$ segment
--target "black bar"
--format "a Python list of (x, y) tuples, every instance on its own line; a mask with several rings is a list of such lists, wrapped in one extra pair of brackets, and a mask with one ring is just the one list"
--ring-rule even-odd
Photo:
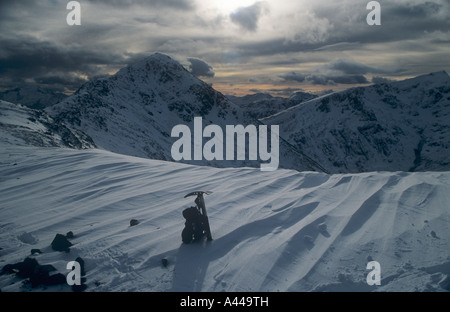
[(0, 300), (5, 303), (13, 303), (16, 308), (33, 308), (42, 307), (46, 309), (70, 307), (75, 308), (88, 309), (101, 308), (103, 312), (106, 307), (118, 308), (124, 308), (128, 311), (144, 308), (149, 312), (159, 307), (172, 311), (233, 311), (237, 310), (260, 311), (302, 311), (314, 309), (322, 311), (326, 308), (364, 311), (368, 309), (384, 309), (388, 306), (400, 305), (404, 311), (408, 307), (415, 307), (426, 302), (437, 306), (442, 299), (442, 306), (446, 306), (448, 299), (448, 293), (330, 293), (293, 293), (289, 292), (269, 293), (262, 292), (200, 293), (161, 293), (151, 292), (139, 293), (135, 292), (131, 293), (106, 293), (86, 292), (78, 293), (68, 292), (64, 293), (36, 292), (10, 293), (0, 292)]

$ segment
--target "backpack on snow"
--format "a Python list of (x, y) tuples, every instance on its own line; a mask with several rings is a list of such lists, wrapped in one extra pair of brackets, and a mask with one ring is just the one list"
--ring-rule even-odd
[(192, 242), (200, 240), (204, 236), (206, 232), (205, 223), (205, 218), (196, 207), (191, 207), (184, 210), (182, 214), (186, 220), (185, 227), (182, 232), (182, 239), (183, 243), (188, 244)]

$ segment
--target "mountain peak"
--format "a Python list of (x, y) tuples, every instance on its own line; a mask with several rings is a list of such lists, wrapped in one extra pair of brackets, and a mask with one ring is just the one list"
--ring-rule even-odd
[(408, 86), (411, 83), (415, 84), (419, 83), (424, 85), (425, 86), (429, 87), (431, 85), (444, 85), (449, 84), (450, 80), (450, 78), (446, 71), (442, 70), (444, 71), (438, 71), (423, 75), (413, 78), (402, 81), (398, 81), (397, 84), (400, 85), (404, 85)]
[(429, 75), (433, 76), (437, 76), (448, 77), (448, 73), (444, 70), (436, 72), (434, 72), (430, 73)]
[(194, 76), (182, 65), (180, 63), (169, 56), (161, 53), (155, 53), (128, 66), (123, 68), (117, 73), (113, 77), (114, 80), (126, 80), (131, 82), (135, 86), (140, 85), (146, 88), (150, 85), (156, 86), (157, 85), (165, 85), (175, 87), (181, 84), (188, 85), (199, 84), (203, 83), (199, 79)]
[(144, 58), (136, 63), (135, 64), (135, 65), (140, 64), (151, 63), (156, 64), (156, 63), (168, 65), (181, 65), (181, 64), (168, 55), (157, 52), (149, 56)]
[(416, 79), (421, 80), (419, 79), (425, 80), (432, 79), (430, 80), (440, 81), (444, 81), (449, 79), (448, 73), (444, 70), (440, 71), (434, 72), (428, 74), (416, 77)]
[(47, 109), (50, 115), (88, 134), (93, 139), (97, 146), (111, 151), (134, 156), (165, 160), (171, 159), (171, 146), (173, 142), (171, 135), (172, 130), (176, 125), (193, 123), (195, 116), (202, 116), (205, 124), (237, 124), (239, 119), (238, 109), (220, 93), (204, 82), (197, 78), (178, 62), (169, 56), (160, 53), (156, 53), (124, 68), (112, 76), (96, 79), (87, 83), (74, 94), (59, 104)]
[(121, 70), (122, 71), (130, 72), (130, 70), (137, 71), (141, 70), (154, 72), (165, 71), (171, 71), (173, 72), (180, 71), (188, 73), (188, 72), (180, 63), (169, 56), (165, 54), (159, 53), (155, 53), (138, 61), (126, 67)]
[(157, 52), (146, 58), (148, 60), (156, 60), (162, 62), (171, 62), (179, 63), (173, 59), (173, 58), (168, 55), (158, 52)]

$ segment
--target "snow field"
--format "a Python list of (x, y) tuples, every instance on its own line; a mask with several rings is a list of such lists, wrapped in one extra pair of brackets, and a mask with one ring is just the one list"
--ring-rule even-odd
[[(80, 256), (86, 261), (86, 291), (362, 291), (448, 291), (450, 270), (449, 229), (450, 172), (421, 173), (387, 172), (335, 175), (285, 170), (262, 172), (257, 168), (235, 168), (223, 169), (188, 165), (131, 157), (96, 149), (79, 151), (59, 148), (20, 147), (2, 143), (0, 158), (0, 266), (21, 261), (30, 254), (30, 249), (39, 248), (44, 253), (34, 256), (41, 264), (53, 264), (62, 274), (67, 274), (66, 264)], [(192, 198), (182, 198), (193, 190), (209, 190), (215, 192), (205, 198), (214, 241), (187, 245), (181, 244), (181, 232), (184, 226), (182, 210), (194, 204)], [(70, 291), (69, 286), (31, 289), (14, 275), (2, 275), (0, 279), (1, 291)], [(75, 235), (70, 253), (54, 252), (49, 245), (57, 233), (64, 234), (72, 230)], [(381, 266), (382, 286), (367, 286), (368, 261), (378, 261)], [(130, 227), (130, 219), (140, 220), (138, 225)], [(162, 259), (168, 259), (168, 267), (162, 266)]]

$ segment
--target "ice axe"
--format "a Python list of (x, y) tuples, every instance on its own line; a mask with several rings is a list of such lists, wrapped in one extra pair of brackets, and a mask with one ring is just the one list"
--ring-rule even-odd
[(207, 213), (203, 194), (208, 195), (212, 194), (212, 192), (210, 191), (195, 191), (197, 192), (192, 192), (184, 196), (184, 198), (186, 198), (192, 196), (198, 196), (195, 200), (195, 202), (199, 208), (200, 208), (202, 213), (205, 218), (206, 222), (205, 227), (206, 225), (206, 232), (207, 240), (210, 241), (212, 240), (211, 232), (209, 223), (209, 219)]

